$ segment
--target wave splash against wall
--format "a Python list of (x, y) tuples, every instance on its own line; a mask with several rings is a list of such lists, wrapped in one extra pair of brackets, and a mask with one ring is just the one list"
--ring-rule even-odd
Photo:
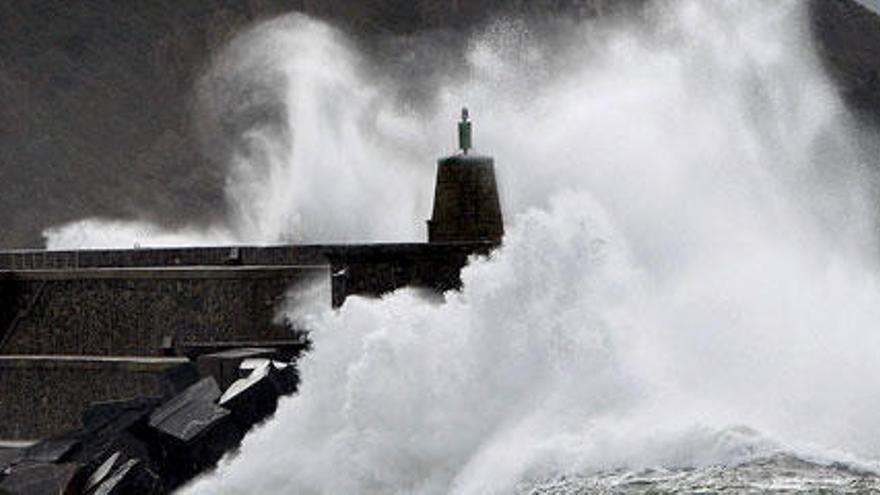
[[(503, 247), (489, 259), (476, 260), (464, 271), (465, 289), (437, 305), (404, 290), (379, 301), (351, 299), (342, 310), (313, 318), (315, 350), (302, 361), (302, 392), (283, 403), (275, 418), (247, 438), (241, 451), (186, 493), (508, 493), (518, 481), (560, 474), (645, 466), (678, 467), (736, 463), (779, 450), (874, 467), (880, 458), (880, 442), (870, 432), (880, 403), (880, 374), (874, 356), (880, 337), (873, 328), (880, 315), (872, 193), (876, 178), (862, 162), (848, 117), (813, 54), (801, 1), (710, 2), (685, 0), (655, 5), (642, 19), (605, 28), (586, 23), (549, 38), (516, 23), (495, 24), (471, 44), (466, 78), (438, 89), (436, 111), (413, 119), (428, 140), (415, 143), (445, 142), (448, 116), (466, 99), (477, 119), (477, 147), (496, 155), (506, 215), (513, 220)], [(337, 33), (319, 28), (307, 46), (338, 42)], [(300, 18), (264, 27), (284, 33), (307, 21)], [(342, 112), (334, 118), (354, 118), (357, 112)]]

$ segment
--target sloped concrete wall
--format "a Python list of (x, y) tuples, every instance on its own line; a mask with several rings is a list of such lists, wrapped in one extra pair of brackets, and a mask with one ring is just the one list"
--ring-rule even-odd
[(163, 354), (163, 341), (179, 345), (194, 342), (294, 339), (291, 330), (275, 320), (288, 289), (303, 284), (320, 283), (329, 279), (329, 269), (325, 267), (293, 267), (243, 268), (226, 268), (40, 270), (18, 272), (16, 282), (6, 281), (6, 285), (23, 286), (22, 292), (31, 296), (18, 298), (18, 314), (6, 329), (0, 350), (4, 354), (38, 354), (150, 356)]

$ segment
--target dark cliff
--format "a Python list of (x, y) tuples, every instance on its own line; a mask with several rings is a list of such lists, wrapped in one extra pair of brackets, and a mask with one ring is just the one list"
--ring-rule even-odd
[[(40, 246), (43, 228), (88, 216), (123, 218), (143, 217), (166, 224), (204, 220), (224, 215), (223, 187), (224, 169), (201, 154), (191, 123), (194, 81), (206, 66), (209, 56), (242, 27), (254, 21), (288, 11), (303, 11), (338, 23), (370, 45), (373, 40), (415, 35), (421, 32), (466, 30), (499, 13), (533, 16), (556, 12), (587, 17), (603, 14), (644, 0), (253, 0), (245, 1), (215, 0), (128, 2), (97, 0), (70, 2), (62, 0), (12, 0), (0, 3), (0, 243), (5, 247)], [(880, 115), (880, 56), (880, 20), (850, 0), (813, 0), (814, 25), (825, 60), (849, 100), (867, 115)]]

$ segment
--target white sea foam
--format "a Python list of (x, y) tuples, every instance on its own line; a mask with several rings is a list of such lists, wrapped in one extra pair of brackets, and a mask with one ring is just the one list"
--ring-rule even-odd
[[(431, 115), (400, 116), (381, 86), (356, 73), (357, 58), (338, 33), (297, 16), (255, 28), (266, 39), (306, 36), (299, 51), (272, 52), (270, 59), (310, 60), (310, 50), (329, 50), (340, 55), (327, 64), (290, 62), (308, 84), (303, 92), (288, 93), (289, 113), (330, 99), (331, 115), (348, 134), (296, 130), (314, 124), (310, 118), (291, 127), (305, 150), (319, 151), (324, 139), (359, 150), (361, 137), (376, 134), (356, 126), (362, 116), (358, 95), (351, 105), (337, 105), (338, 92), (325, 96), (320, 81), (339, 75), (391, 122), (410, 122), (422, 132), (402, 146), (408, 152), (435, 152), (430, 143), (451, 141), (450, 116), (466, 100), (476, 120), (476, 148), (496, 156), (510, 233), (492, 258), (476, 260), (464, 271), (463, 293), (450, 293), (441, 305), (404, 290), (382, 300), (350, 299), (342, 310), (312, 317), (314, 351), (301, 361), (303, 384), (299, 394), (283, 402), (276, 417), (246, 438), (240, 453), (186, 490), (187, 493), (509, 493), (519, 480), (624, 467), (728, 465), (781, 449), (861, 459), (870, 465), (880, 459), (880, 438), (874, 434), (874, 412), (880, 407), (880, 370), (875, 357), (880, 346), (880, 287), (878, 287), (873, 189), (876, 179), (860, 158), (850, 119), (813, 54), (804, 2), (774, 0), (658, 2), (643, 20), (607, 27), (588, 23), (548, 39), (517, 24), (497, 24), (472, 43), (464, 78), (438, 90), (438, 103)], [(371, 142), (363, 163), (372, 172), (397, 157), (394, 131)], [(395, 198), (403, 194), (405, 216), (424, 215), (424, 186), (395, 177)], [(351, 202), (356, 211), (336, 212), (377, 217), (389, 211), (359, 195), (358, 180), (334, 201)], [(322, 173), (318, 158), (303, 158), (301, 174)], [(268, 197), (285, 197), (285, 183), (269, 182)], [(310, 206), (291, 199), (284, 215), (297, 215)], [(326, 209), (310, 213), (323, 221), (336, 221)]]

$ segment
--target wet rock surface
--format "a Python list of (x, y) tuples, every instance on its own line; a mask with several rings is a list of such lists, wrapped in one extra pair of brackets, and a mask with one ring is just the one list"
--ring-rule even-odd
[(0, 494), (141, 494), (150, 495), (167, 493), (213, 466), (225, 454), (235, 449), (249, 429), (274, 414), (280, 396), (296, 392), (298, 378), (294, 364), (253, 356), (258, 355), (276, 355), (270, 348), (256, 352), (249, 350), (224, 351), (224, 356), (234, 362), (238, 378), (222, 389), (210, 373), (191, 375), (183, 371), (168, 375), (165, 389), (170, 392), (163, 397), (145, 397), (93, 404), (82, 416), (83, 429), (52, 437), (26, 448), (0, 449)]

